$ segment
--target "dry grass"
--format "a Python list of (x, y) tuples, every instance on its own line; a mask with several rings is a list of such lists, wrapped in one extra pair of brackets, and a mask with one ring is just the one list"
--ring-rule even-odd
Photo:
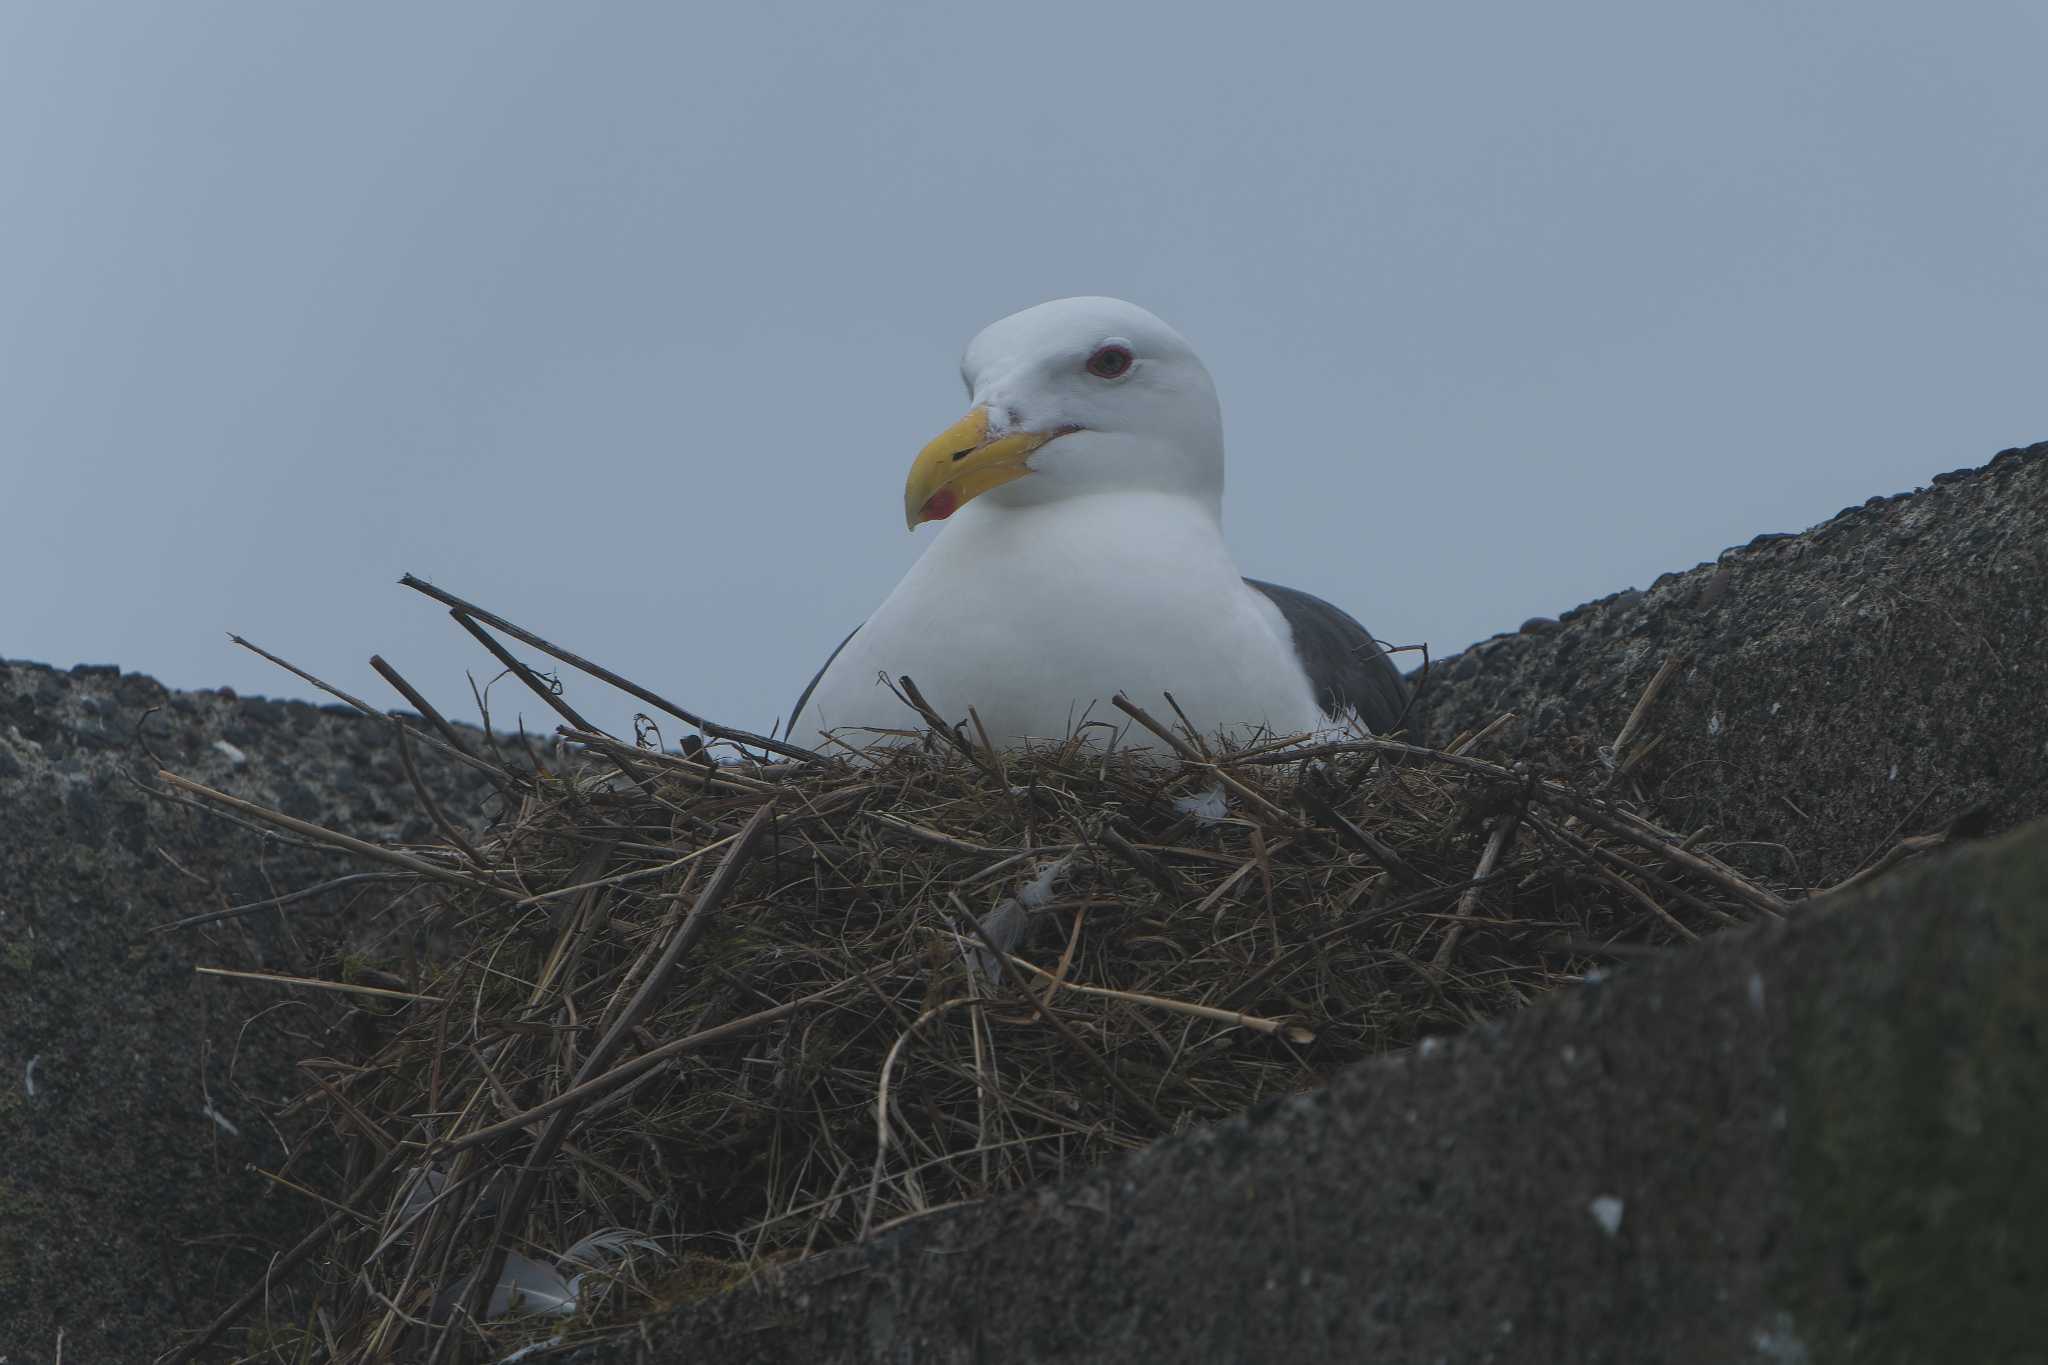
[[(1530, 774), (1462, 752), (1376, 740), (1211, 754), (1178, 735), (1167, 763), (1080, 745), (995, 754), (963, 728), (849, 761), (766, 760), (733, 744), (669, 754), (597, 735), (563, 704), (581, 758), (472, 754), (502, 785), (504, 812), (487, 833), (465, 834), (436, 810), (440, 844), (368, 854), (397, 869), (378, 935), (337, 966), (316, 999), (346, 1008), (293, 1113), (298, 1124), (332, 1130), (337, 1167), (300, 1173), (342, 1209), (249, 1295), (239, 1358), (284, 1361), (499, 1360), (529, 1342), (589, 1343), (656, 1311), (939, 1209), (1056, 1179), (1184, 1128), (1317, 1084), (1336, 1068), (1513, 1010), (1604, 960), (1780, 912), (1786, 904), (1611, 797), (1615, 755), (1579, 774)], [(574, 1273), (563, 1252), (603, 1233), (569, 1314), (490, 1317), (484, 1299), (506, 1265)], [(560, 657), (566, 652), (445, 595), (475, 632), (494, 625)], [(462, 745), (462, 735), (433, 718), (402, 742)]]

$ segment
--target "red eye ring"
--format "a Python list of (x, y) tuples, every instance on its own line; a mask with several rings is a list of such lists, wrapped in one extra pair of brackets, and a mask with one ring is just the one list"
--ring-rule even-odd
[(1118, 343), (1107, 343), (1097, 348), (1087, 360), (1085, 367), (1090, 374), (1103, 379), (1118, 379), (1127, 374), (1135, 364), (1135, 357), (1128, 346)]

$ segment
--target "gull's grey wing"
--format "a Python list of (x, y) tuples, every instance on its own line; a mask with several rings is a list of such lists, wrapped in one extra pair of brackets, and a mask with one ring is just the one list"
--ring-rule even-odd
[(794, 741), (796, 722), (822, 678), (836, 659), (860, 628), (856, 626), (834, 649), (820, 668), (804, 689), (791, 713), (785, 736)]
[(1391, 657), (1359, 622), (1334, 605), (1300, 590), (1248, 578), (1244, 581), (1276, 604), (1292, 630), (1294, 646), (1306, 670), (1320, 707), (1335, 720), (1353, 711), (1373, 735), (1388, 736), (1403, 726), (1411, 697), (1405, 680)]

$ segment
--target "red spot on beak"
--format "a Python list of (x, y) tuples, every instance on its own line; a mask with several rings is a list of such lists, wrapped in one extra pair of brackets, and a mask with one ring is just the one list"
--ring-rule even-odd
[(928, 499), (922, 510), (924, 520), (943, 520), (949, 517), (959, 508), (959, 497), (952, 489), (942, 488)]

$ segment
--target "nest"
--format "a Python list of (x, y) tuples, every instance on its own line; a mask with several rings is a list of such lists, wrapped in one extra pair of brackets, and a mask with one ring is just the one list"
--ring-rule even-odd
[[(241, 1358), (348, 1362), (532, 1358), (622, 1333), (644, 1316), (936, 1211), (1057, 1179), (1179, 1131), (1318, 1084), (1337, 1068), (1511, 1011), (1608, 960), (1783, 912), (1789, 904), (1622, 800), (1631, 734), (1576, 773), (1538, 772), (1489, 760), (1484, 733), (1433, 750), (1383, 738), (1215, 750), (1119, 699), (1126, 718), (1156, 735), (1168, 760), (1080, 743), (997, 753), (970, 726), (948, 727), (903, 683), (921, 738), (835, 759), (714, 725), (474, 606), (418, 583), (564, 716), (563, 745), (480, 751), (379, 662), (426, 719), (393, 719), (401, 743), (454, 750), (497, 782), (503, 809), (486, 833), (467, 833), (426, 800), (443, 840), (407, 850), (367, 845), (167, 775), (173, 786), (396, 867), (382, 914), (320, 980), (269, 978), (347, 1004), (291, 1115), (328, 1139), (304, 1143), (295, 1182), (324, 1190), (335, 1211), (183, 1355), (262, 1307)], [(622, 687), (699, 731), (679, 752), (598, 734), (497, 636), (505, 633)]]

